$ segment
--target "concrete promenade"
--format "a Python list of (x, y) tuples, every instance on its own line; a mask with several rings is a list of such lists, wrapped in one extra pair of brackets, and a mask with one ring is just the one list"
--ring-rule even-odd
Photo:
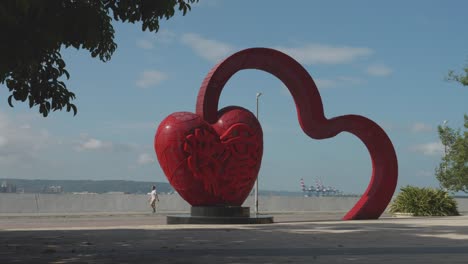
[(392, 218), (387, 215), (378, 220), (356, 221), (339, 221), (342, 213), (322, 213), (299, 213), (275, 214), (275, 224), (263, 225), (209, 225), (175, 226), (165, 225), (165, 215), (109, 213), (85, 214), (0, 214), (0, 263), (256, 263), (468, 263), (468, 216), (423, 218)]

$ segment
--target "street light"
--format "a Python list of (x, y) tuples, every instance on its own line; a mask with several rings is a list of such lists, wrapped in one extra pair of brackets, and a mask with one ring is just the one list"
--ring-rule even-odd
[[(255, 214), (257, 215), (258, 213), (258, 175), (255, 184)], [(259, 98), (262, 94), (261, 92), (257, 92), (256, 95), (256, 117), (258, 121), (259, 115)]]
[[(447, 142), (445, 142), (446, 144), (444, 144), (444, 160), (445, 164), (444, 169), (444, 174), (446, 174), (447, 170), (447, 163), (446, 158), (447, 154)], [(448, 120), (444, 120), (443, 122), (443, 126), (445, 130), (447, 127)]]
[(259, 98), (262, 94), (263, 93), (260, 92), (256, 93), (256, 116), (258, 120), (259, 114), (258, 110), (259, 108)]
[[(447, 146), (448, 145), (444, 144), (444, 158), (447, 154)], [(446, 128), (447, 126), (448, 120), (444, 120), (443, 123), (443, 127)]]

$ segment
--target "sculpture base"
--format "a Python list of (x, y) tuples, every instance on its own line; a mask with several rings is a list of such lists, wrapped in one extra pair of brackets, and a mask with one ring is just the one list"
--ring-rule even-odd
[(191, 207), (191, 215), (171, 215), (167, 216), (167, 224), (266, 224), (273, 223), (273, 216), (261, 215), (250, 217), (250, 207), (230, 206), (198, 206), (196, 207)]

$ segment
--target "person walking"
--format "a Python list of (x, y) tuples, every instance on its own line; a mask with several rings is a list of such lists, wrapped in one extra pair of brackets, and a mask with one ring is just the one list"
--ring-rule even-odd
[(149, 200), (151, 208), (152, 206), (153, 214), (156, 212), (156, 202), (159, 202), (158, 193), (157, 195), (156, 187), (154, 184), (152, 187), (152, 191), (147, 195), (150, 195), (150, 199)]

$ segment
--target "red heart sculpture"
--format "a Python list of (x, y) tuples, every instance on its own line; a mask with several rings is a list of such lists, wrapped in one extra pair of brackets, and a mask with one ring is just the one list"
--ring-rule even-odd
[(223, 108), (219, 113), (217, 122), (211, 125), (195, 114), (187, 112), (173, 113), (161, 122), (157, 131), (155, 139), (155, 146), (158, 159), (166, 176), (171, 184), (183, 198), (193, 206), (214, 205), (230, 205), (241, 206), (249, 194), (257, 177), (260, 168), (263, 150), (263, 135), (260, 124), (252, 113), (245, 109), (238, 107)]
[[(159, 161), (170, 182), (182, 196), (186, 200), (193, 205), (215, 205), (221, 201), (228, 203), (236, 202), (235, 206), (246, 198), (248, 186), (252, 187), (252, 182), (242, 185), (235, 184), (236, 180), (231, 179), (223, 174), (217, 174), (206, 168), (197, 168), (197, 164), (213, 164), (205, 159), (200, 163), (189, 161), (187, 151), (191, 149), (183, 147), (188, 139), (188, 134), (197, 136), (196, 127), (203, 128), (203, 133), (199, 131), (198, 135), (205, 138), (207, 131), (211, 136), (217, 125), (208, 126), (218, 122), (219, 115), (217, 111), (218, 103), (221, 92), (226, 83), (236, 72), (246, 69), (254, 69), (266, 71), (280, 79), (289, 90), (295, 102), (300, 125), (305, 133), (310, 137), (316, 139), (331, 138), (342, 132), (352, 133), (362, 141), (369, 151), (372, 161), (372, 174), (370, 182), (364, 194), (349, 212), (344, 216), (343, 220), (360, 219), (376, 219), (383, 213), (391, 199), (396, 187), (398, 176), (398, 165), (395, 151), (390, 140), (384, 131), (373, 121), (361, 116), (353, 115), (340, 116), (329, 119), (325, 118), (321, 98), (313, 79), (299, 63), (287, 55), (276, 50), (264, 48), (252, 48), (235, 53), (214, 67), (204, 79), (197, 98), (196, 114), (183, 113), (187, 118), (178, 119), (170, 116), (164, 124), (170, 126), (179, 122), (186, 123), (183, 129), (177, 129), (174, 135), (159, 136), (162, 124), (158, 129), (155, 141), (155, 146)], [(230, 191), (222, 191), (212, 188), (223, 188), (219, 184), (224, 181), (230, 185), (225, 188), (231, 189), (231, 196), (228, 202), (227, 195), (220, 198), (219, 194), (226, 194)], [(173, 153), (164, 151), (168, 141), (174, 141), (174, 146), (180, 147)], [(207, 139), (206, 143), (217, 145), (218, 140), (215, 135), (211, 141)], [(259, 155), (256, 166), (260, 166), (261, 150)], [(240, 168), (239, 164), (232, 163), (231, 165)], [(212, 177), (224, 179), (212, 180)], [(180, 166), (184, 169), (175, 170)], [(248, 127), (254, 131), (253, 126)], [(242, 177), (238, 173), (236, 177)]]

